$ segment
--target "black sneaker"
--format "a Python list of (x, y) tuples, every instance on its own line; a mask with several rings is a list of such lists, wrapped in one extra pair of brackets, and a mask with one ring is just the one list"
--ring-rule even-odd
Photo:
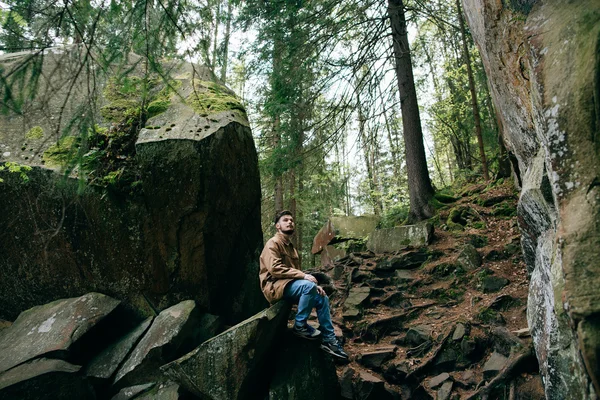
[(308, 324), (303, 325), (305, 326), (299, 327), (296, 324), (292, 330), (293, 334), (294, 334), (299, 337), (310, 340), (314, 340), (318, 338), (321, 333), (320, 331), (314, 328)]
[(320, 345), (321, 349), (330, 354), (336, 357), (344, 360), (348, 360), (349, 358), (348, 354), (344, 351), (341, 345), (336, 341), (334, 342), (324, 342)]

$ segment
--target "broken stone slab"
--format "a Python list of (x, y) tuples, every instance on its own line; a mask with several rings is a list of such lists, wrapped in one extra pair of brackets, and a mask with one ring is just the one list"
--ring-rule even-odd
[(281, 301), (269, 308), (238, 324), (202, 344), (188, 354), (160, 368), (172, 379), (188, 391), (200, 398), (214, 400), (231, 400), (251, 398), (265, 386), (264, 378), (265, 366), (270, 361), (266, 358), (272, 349), (273, 343), (284, 330), (290, 308), (288, 303)]
[(145, 384), (136, 385), (129, 387), (123, 388), (115, 395), (110, 400), (127, 400), (131, 399), (140, 394), (147, 392), (155, 386), (155, 383), (147, 383)]
[(508, 363), (508, 358), (501, 354), (497, 352), (493, 352), (489, 358), (485, 363), (482, 369), (483, 374), (485, 379), (490, 379), (497, 375)]
[(170, 381), (166, 381), (168, 382), (163, 382), (157, 385), (149, 391), (146, 392), (139, 396), (135, 397), (135, 400), (168, 400), (189, 399), (190, 397), (188, 393), (181, 387), (177, 383)]
[(374, 231), (379, 219), (373, 215), (364, 215), (362, 216), (332, 216), (319, 231), (313, 240), (313, 245), (311, 250), (312, 254), (318, 254), (329, 245), (355, 239), (360, 240), (364, 240), (370, 233)]
[(386, 380), (387, 381), (394, 384), (399, 384), (403, 382), (409, 372), (409, 367), (407, 362), (404, 360), (402, 361), (392, 361), (386, 364), (385, 369), (383, 375)]
[(461, 323), (458, 323), (455, 328), (452, 338), (453, 341), (457, 341), (462, 340), (462, 338), (466, 335), (467, 331), (467, 329), (465, 325)]
[(0, 372), (5, 371), (28, 360), (51, 353), (53, 357), (64, 356), (71, 346), (102, 319), (112, 312), (120, 302), (108, 296), (98, 293), (89, 293), (80, 297), (59, 300), (43, 305), (34, 307), (21, 313), (15, 322), (7, 329), (0, 331)]
[(196, 305), (193, 300), (187, 300), (162, 311), (154, 320), (146, 333), (133, 350), (115, 376), (114, 384), (117, 388), (150, 381), (160, 381), (165, 379), (158, 367), (184, 354), (196, 345), (199, 325), (199, 317)]
[(443, 383), (441, 388), (437, 391), (437, 400), (448, 400), (450, 397), (452, 390), (453, 386), (453, 382), (451, 381), (447, 381)]
[(116, 342), (111, 345), (93, 359), (86, 368), (86, 377), (97, 379), (110, 379), (138, 341), (143, 334), (145, 333), (152, 322), (153, 318), (148, 318)]
[(445, 382), (450, 379), (450, 375), (446, 372), (444, 372), (430, 379), (427, 384), (431, 389), (435, 389), (437, 388)]
[(434, 228), (431, 222), (424, 221), (418, 224), (401, 226), (387, 229), (376, 230), (372, 232), (367, 243), (367, 248), (375, 253), (393, 253), (405, 249), (409, 246), (416, 247), (424, 246), (429, 244), (433, 238)]
[(493, 276), (486, 276), (481, 279), (481, 290), (485, 293), (490, 293), (497, 292), (510, 283), (508, 279), (492, 275)]
[(343, 313), (343, 318), (355, 318), (360, 315), (360, 311), (359, 307), (367, 300), (371, 292), (371, 288), (364, 286), (366, 287), (354, 287), (350, 289), (348, 296), (344, 302)]
[(341, 376), (339, 380), (340, 386), (340, 394), (343, 399), (352, 400), (354, 399), (353, 390), (353, 381), (357, 371), (350, 367), (346, 367), (342, 372)]
[(414, 272), (409, 270), (396, 270), (394, 274), (394, 278), (395, 278), (397, 283), (409, 282), (415, 280), (416, 276)]
[(427, 251), (423, 249), (408, 251), (403, 253), (403, 254), (385, 259), (376, 265), (376, 270), (409, 270), (416, 269), (422, 266), (424, 262), (428, 259), (429, 255)]
[(392, 395), (386, 390), (384, 381), (366, 371), (360, 370), (358, 374), (358, 378), (354, 386), (356, 398), (367, 400), (392, 400)]
[(429, 325), (422, 324), (412, 327), (407, 331), (405, 340), (408, 345), (415, 347), (420, 345), (432, 339), (433, 328)]
[(336, 248), (332, 245), (328, 245), (320, 252), (321, 267), (328, 269), (335, 265), (335, 261), (336, 262), (340, 260), (348, 254), (345, 249)]
[(396, 352), (396, 347), (387, 347), (385, 348), (381, 348), (373, 351), (365, 352), (360, 354), (358, 360), (361, 364), (368, 368), (375, 370), (380, 370), (383, 363), (392, 358), (393, 358)]
[(283, 335), (282, 347), (277, 352), (277, 358), (273, 360), (275, 373), (269, 385), (268, 400), (329, 400), (338, 398), (340, 393), (340, 387), (332, 357), (328, 355), (313, 343), (294, 337), (289, 331)]
[(480, 267), (482, 264), (481, 256), (475, 247), (471, 244), (465, 244), (460, 251), (457, 257), (456, 262), (466, 271), (472, 271)]
[(86, 399), (96, 399), (95, 394), (90, 384), (82, 375), (78, 373), (81, 367), (58, 359), (39, 358), (32, 361), (26, 362), (0, 374), (0, 398), (4, 400), (40, 400), (44, 399), (61, 400)]

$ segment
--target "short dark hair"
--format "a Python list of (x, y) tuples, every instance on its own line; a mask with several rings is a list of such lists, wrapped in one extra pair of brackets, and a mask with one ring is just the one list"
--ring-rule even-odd
[(291, 211), (287, 210), (283, 210), (281, 211), (276, 213), (274, 219), (274, 224), (277, 224), (280, 218), (286, 215), (288, 215), (292, 216), (292, 215)]

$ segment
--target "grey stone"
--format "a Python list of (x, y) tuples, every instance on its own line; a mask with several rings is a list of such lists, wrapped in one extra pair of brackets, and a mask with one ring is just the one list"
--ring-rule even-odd
[(273, 343), (279, 336), (285, 327), (290, 308), (286, 302), (281, 301), (276, 304), (205, 342), (191, 352), (161, 368), (169, 377), (190, 392), (198, 397), (216, 400), (225, 400), (243, 398), (258, 390), (265, 372), (264, 369), (269, 361), (264, 358), (271, 351)]
[(424, 246), (430, 243), (433, 238), (434, 227), (432, 223), (425, 221), (414, 225), (406, 225), (393, 228), (376, 230), (372, 232), (367, 243), (367, 248), (375, 253), (392, 253), (406, 248), (409, 246), (417, 247)]
[(289, 338), (285, 338), (284, 347), (277, 350), (277, 357), (274, 364), (275, 374), (270, 382), (268, 399), (273, 400), (329, 400), (338, 398), (340, 393), (340, 386), (332, 358), (311, 342), (304, 340), (295, 340), (290, 333), (286, 333)]
[(117, 388), (150, 381), (158, 381), (165, 380), (158, 367), (173, 360), (191, 349), (198, 342), (199, 314), (195, 302), (191, 300), (186, 300), (161, 312), (154, 320), (147, 332), (138, 343), (116, 374), (114, 382)]
[(361, 353), (359, 358), (359, 362), (366, 367), (375, 370), (379, 370), (384, 362), (394, 357), (396, 351), (396, 347), (385, 347), (387, 348), (382, 348), (372, 351)]
[(356, 372), (353, 368), (348, 366), (342, 372), (340, 379), (340, 394), (343, 399), (354, 400), (353, 387), (353, 380), (356, 374)]
[(92, 360), (88, 365), (86, 369), (86, 376), (101, 379), (107, 379), (111, 378), (117, 369), (125, 359), (140, 338), (147, 330), (154, 318), (148, 318), (135, 328), (110, 346)]
[(457, 341), (461, 340), (465, 336), (467, 331), (465, 325), (461, 323), (458, 323), (455, 328), (452, 338), (453, 341)]
[(355, 398), (366, 400), (392, 400), (392, 395), (385, 389), (385, 382), (374, 375), (366, 371), (360, 370), (358, 374), (358, 378), (355, 387)]
[(486, 276), (481, 279), (481, 288), (484, 293), (490, 293), (497, 292), (510, 283), (508, 279), (502, 277), (498, 277), (493, 275), (491, 276)]
[(484, 365), (482, 369), (483, 374), (485, 379), (490, 379), (496, 375), (506, 366), (508, 362), (508, 358), (497, 352), (493, 352)]
[(433, 329), (430, 325), (418, 325), (410, 328), (407, 332), (405, 340), (408, 345), (414, 347), (419, 345), (427, 341), (431, 340), (431, 337)]
[(457, 363), (460, 359), (460, 355), (458, 351), (453, 347), (448, 346), (443, 348), (442, 350), (437, 356), (434, 363), (436, 367), (440, 370), (450, 371), (455, 368)]
[(119, 301), (105, 295), (97, 293), (91, 293), (75, 298), (58, 300), (51, 303), (35, 307), (21, 313), (14, 323), (7, 329), (0, 331), (0, 372), (7, 370), (30, 359), (50, 353), (65, 354), (71, 346), (96, 324), (112, 311), (118, 305)]
[(420, 249), (418, 250), (408, 251), (403, 253), (400, 255), (388, 258), (383, 260), (376, 265), (376, 270), (409, 270), (416, 269), (422, 266), (425, 261), (429, 258), (429, 253), (424, 250)]
[(189, 396), (182, 396), (182, 390), (180, 386), (176, 383), (171, 381), (167, 381), (157, 385), (149, 391), (144, 393), (134, 399), (138, 400), (168, 400), (189, 399)]
[(461, 374), (460, 379), (463, 384), (467, 386), (473, 386), (477, 384), (478, 382), (473, 371), (471, 370), (466, 370)]
[[(231, 325), (256, 313), (267, 304), (255, 280), (259, 270), (257, 254), (263, 243), (260, 221), (260, 187), (257, 154), (247, 118), (234, 94), (218, 82), (212, 83), (233, 108), (224, 110), (214, 108), (196, 112), (193, 106), (197, 93), (208, 102), (206, 82), (215, 81), (211, 68), (178, 61), (164, 62), (162, 71), (168, 71), (176, 89), (165, 112), (152, 117), (131, 140), (130, 152), (109, 161), (123, 164), (122, 176), (108, 189), (90, 183), (80, 195), (85, 168), (76, 168), (79, 176), (68, 178), (58, 165), (42, 164), (41, 156), (58, 141), (58, 133), (79, 134), (79, 123), (70, 123), (84, 104), (97, 104), (98, 108), (85, 111), (99, 118), (93, 122), (106, 129), (114, 123), (100, 117), (102, 106), (110, 106), (110, 100), (104, 97), (112, 66), (94, 77), (78, 73), (81, 46), (44, 50), (37, 96), (24, 114), (0, 114), (0, 144), (20, 149), (26, 140), (28, 148), (1, 159), (32, 166), (27, 186), (8, 176), (0, 192), (0, 269), (3, 273), (0, 283), (0, 318), (14, 320), (20, 311), (60, 298), (74, 297), (87, 292), (109, 293), (145, 318), (184, 299), (195, 299), (202, 310), (225, 317)], [(0, 54), (0, 62), (8, 72), (34, 53)], [(143, 76), (139, 55), (129, 54), (130, 65), (114, 68), (122, 72), (131, 69), (128, 78)], [(43, 138), (30, 140), (25, 137), (34, 125), (43, 128)], [(49, 86), (59, 89), (48, 99), (46, 94)], [(88, 78), (95, 81), (93, 94), (88, 91)], [(35, 199), (36, 206), (31, 208), (24, 198)], [(67, 89), (72, 85), (71, 95), (65, 104)], [(93, 180), (100, 183), (108, 171)], [(165, 88), (163, 82), (152, 93)], [(65, 110), (59, 118), (57, 110)]]
[(429, 388), (434, 389), (438, 388), (441, 385), (446, 381), (450, 379), (450, 375), (446, 372), (444, 372), (430, 379), (427, 384), (428, 384)]
[(62, 360), (40, 358), (21, 364), (0, 374), (0, 398), (4, 400), (43, 400), (47, 399), (60, 400), (89, 399), (95, 399), (95, 395), (90, 384), (82, 375), (78, 373), (81, 367)]
[(124, 388), (120, 390), (117, 394), (112, 397), (111, 400), (127, 400), (131, 399), (140, 394), (148, 391), (154, 387), (156, 383), (145, 383), (147, 384), (142, 384)]
[(452, 381), (446, 381), (442, 386), (437, 392), (437, 400), (448, 400), (450, 397), (452, 391), (453, 383)]
[[(599, 112), (590, 111), (588, 99), (597, 98), (597, 85), (592, 84), (598, 75), (598, 65), (594, 61), (598, 46), (598, 24), (583, 24), (591, 10), (598, 10), (597, 2), (590, 0), (582, 1), (567, 9), (561, 1), (493, 2), (478, 0), (463, 0), (464, 9), (474, 39), (478, 46), (487, 76), (493, 101), (503, 128), (503, 141), (515, 160), (513, 167), (519, 174), (516, 180), (521, 189), (518, 212), (524, 258), (531, 277), (528, 304), (528, 320), (545, 387), (546, 397), (550, 399), (592, 399), (600, 395), (600, 385), (593, 370), (589, 368), (595, 361), (586, 357), (600, 353), (600, 342), (584, 343), (578, 341), (579, 333), (574, 332), (580, 320), (600, 313), (600, 276), (597, 272), (600, 255), (600, 187), (597, 183), (600, 164), (596, 124), (588, 122)], [(589, 335), (594, 336), (600, 328), (591, 323)], [(523, 52), (514, 50), (515, 43)]]
[(471, 244), (467, 244), (462, 247), (456, 261), (460, 265), (467, 271), (471, 271), (480, 267), (482, 263), (481, 257), (476, 248)]
[(415, 273), (409, 270), (396, 270), (395, 273), (395, 277), (398, 283), (399, 282), (412, 281), (416, 279)]
[(360, 307), (368, 298), (370, 294), (371, 290), (370, 288), (365, 286), (366, 287), (354, 287), (350, 289), (348, 296), (344, 302), (343, 311), (343, 318), (355, 318), (360, 316)]
[(394, 384), (398, 384), (403, 383), (405, 379), (409, 372), (409, 367), (407, 361), (395, 361), (393, 360), (386, 364), (383, 376), (389, 382)]

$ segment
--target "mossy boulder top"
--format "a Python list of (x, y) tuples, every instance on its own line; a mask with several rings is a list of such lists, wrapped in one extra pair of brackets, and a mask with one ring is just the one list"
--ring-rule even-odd
[[(5, 77), (12, 77), (19, 73), (23, 76), (22, 81), (12, 86), (13, 98), (0, 116), (0, 162), (9, 161), (32, 166), (43, 166), (55, 169), (65, 163), (58, 158), (71, 149), (72, 142), (65, 141), (65, 137), (81, 134), (83, 119), (92, 119), (99, 127), (108, 128), (120, 122), (116, 116), (126, 114), (129, 108), (134, 109), (142, 104), (143, 83), (148, 96), (144, 99), (150, 117), (137, 133), (136, 144), (173, 139), (200, 140), (232, 122), (245, 126), (249, 124), (244, 107), (234, 93), (217, 80), (210, 68), (180, 61), (169, 61), (162, 65), (164, 76), (153, 75), (144, 82), (143, 73), (143, 58), (134, 54), (129, 54), (126, 64), (113, 66), (102, 74), (79, 70), (85, 56), (80, 48), (73, 46), (64, 48), (49, 48), (40, 53), (26, 52), (11, 53), (0, 55), (0, 73)], [(27, 93), (34, 85), (33, 77), (38, 73), (36, 94), (31, 98)]]

